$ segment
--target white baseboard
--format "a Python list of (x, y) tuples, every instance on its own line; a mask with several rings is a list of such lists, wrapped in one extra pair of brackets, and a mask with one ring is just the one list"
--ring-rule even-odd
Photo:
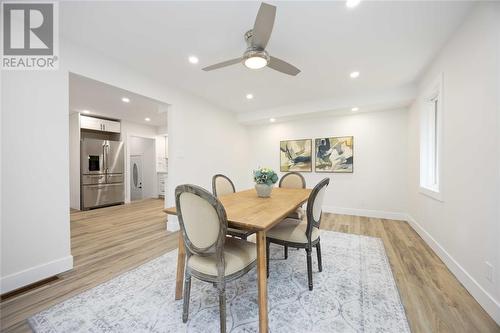
[(438, 243), (414, 218), (408, 215), (406, 219), (410, 225), (432, 249), (445, 264), (455, 276), (478, 302), (489, 315), (500, 325), (500, 302), (487, 292), (463, 267)]
[(0, 293), (3, 294), (36, 282), (56, 275), (73, 268), (73, 256), (71, 255), (46, 263), (18, 272), (6, 276), (1, 278), (0, 287)]
[(323, 211), (325, 212), (338, 214), (359, 216), (376, 218), (380, 218), (407, 221), (407, 214), (403, 213), (395, 212), (391, 212), (375, 210), (361, 209), (347, 208), (331, 206), (323, 206)]

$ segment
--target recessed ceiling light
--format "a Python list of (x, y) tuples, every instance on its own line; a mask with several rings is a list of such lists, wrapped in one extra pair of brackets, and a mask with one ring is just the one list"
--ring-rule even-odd
[(362, 0), (347, 0), (346, 3), (346, 7), (351, 8), (353, 8), (359, 5), (361, 1)]
[(354, 112), (355, 112), (359, 110), (359, 108), (358, 107), (354, 107), (350, 110)]
[(358, 78), (360, 74), (358, 71), (354, 71), (350, 73), (350, 77), (353, 78)]
[(121, 100), (125, 103), (129, 103), (130, 101), (130, 99), (126, 97), (123, 97)]
[(148, 122), (151, 120), (149, 117), (146, 117), (144, 120)]
[(252, 100), (254, 96), (252, 95), (254, 94), (249, 94), (251, 93), (247, 94), (246, 93), (246, 98), (250, 100), (251, 98)]
[(196, 64), (200, 61), (199, 60), (196, 56), (189, 56), (189, 58), (188, 59), (191, 64)]
[(90, 112), (90, 110), (82, 110), (82, 113), (87, 114), (91, 113)]
[(275, 118), (271, 118), (268, 120), (272, 123), (276, 121), (276, 119)]

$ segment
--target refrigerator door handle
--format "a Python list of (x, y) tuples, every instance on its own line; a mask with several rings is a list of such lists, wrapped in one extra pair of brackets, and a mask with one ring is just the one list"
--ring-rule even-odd
[(107, 156), (106, 152), (105, 148), (106, 150), (106, 146), (104, 143), (102, 147), (103, 149), (103, 171), (106, 172), (107, 164)]
[(108, 162), (110, 147), (109, 143), (107, 143), (106, 146), (106, 173), (110, 172), (109, 171), (109, 166)]

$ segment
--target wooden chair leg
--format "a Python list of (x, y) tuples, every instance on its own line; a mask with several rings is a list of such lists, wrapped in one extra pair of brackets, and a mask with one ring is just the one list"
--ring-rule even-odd
[(286, 260), (288, 257), (288, 247), (286, 244), (284, 247), (284, 259)]
[(316, 243), (316, 248), (318, 263), (318, 268), (319, 272), (322, 272), (322, 263), (321, 250), (320, 241), (318, 241), (317, 245)]
[(269, 277), (269, 264), (270, 248), (270, 241), (268, 240), (266, 240), (266, 263), (267, 277)]
[(190, 274), (186, 272), (185, 275), (184, 287), (183, 306), (183, 310), (182, 319), (184, 323), (186, 323), (188, 319), (189, 309), (190, 296), (191, 282), (191, 276)]
[(218, 284), (219, 301), (220, 319), (220, 331), (221, 333), (225, 333), (226, 331), (226, 303), (225, 286), (225, 282), (223, 282)]
[(307, 266), (308, 280), (309, 290), (311, 291), (313, 290), (312, 271), (312, 263), (311, 252), (311, 248), (306, 248), (307, 260)]

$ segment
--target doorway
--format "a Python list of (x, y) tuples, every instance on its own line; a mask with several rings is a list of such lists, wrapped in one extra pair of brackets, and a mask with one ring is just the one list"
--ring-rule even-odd
[(158, 198), (158, 187), (156, 159), (156, 139), (154, 136), (150, 137), (136, 136), (130, 136), (126, 143), (127, 147), (128, 183), (127, 187), (129, 194), (126, 194), (126, 201), (128, 197), (130, 202), (150, 198)]
[(142, 200), (143, 198), (143, 155), (131, 155), (130, 158), (130, 191), (131, 201)]

